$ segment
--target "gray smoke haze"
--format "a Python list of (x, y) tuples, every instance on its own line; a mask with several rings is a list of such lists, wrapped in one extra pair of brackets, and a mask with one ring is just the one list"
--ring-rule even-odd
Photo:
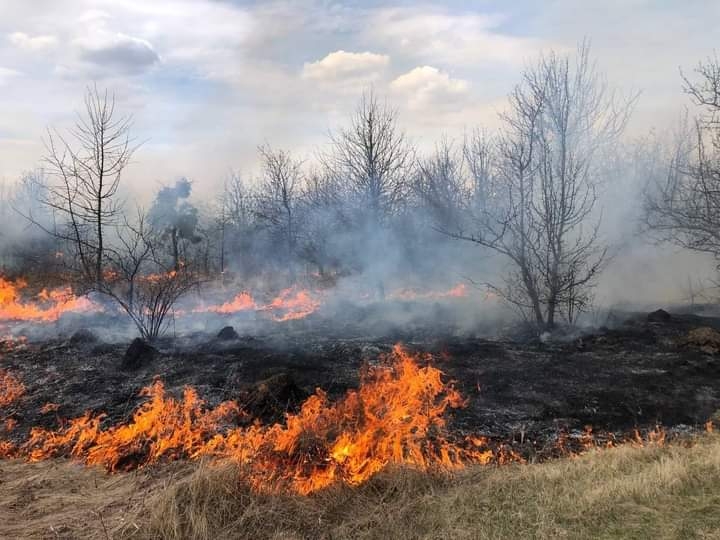
[[(575, 9), (565, 0), (539, 8), (529, 2), (505, 3), (488, 2), (474, 9), (455, 3), (406, 4), (297, 2), (222, 2), (163, 0), (149, 4), (134, 2), (41, 2), (31, 8), (19, 2), (4, 2), (0, 33), (0, 173), (5, 180), (0, 202), (0, 254), (7, 274), (31, 264), (51, 269), (53, 248), (41, 230), (56, 227), (57, 215), (38, 205), (43, 176), (44, 126), (70, 127), (89, 80), (116, 93), (118, 111), (134, 114), (133, 139), (143, 142), (124, 173), (120, 191), (127, 214), (138, 205), (147, 209), (148, 224), (160, 234), (176, 263), (190, 257), (207, 273), (222, 272), (222, 283), (196, 289), (180, 303), (186, 311), (199, 303), (223, 303), (245, 288), (260, 295), (294, 285), (326, 289), (325, 315), (343, 314), (345, 302), (368, 310), (403, 290), (442, 292), (465, 283), (473, 301), (429, 297), (412, 306), (385, 308), (384, 318), (400, 327), (424, 318), (446, 317), (442, 303), (454, 306), (454, 326), (470, 331), (483, 320), (508, 318), (507, 308), (487, 296), (509, 271), (508, 261), (493, 251), (439, 232), (433, 207), (416, 194), (417, 164), (429, 158), (443, 139), (461, 154), (463, 140), (478, 127), (497, 137), (512, 88), (542, 50), (571, 55), (579, 41), (590, 37), (592, 55), (609, 88), (626, 97), (639, 93), (626, 129), (613, 145), (596, 149), (592, 171), (599, 188), (590, 221), (600, 221), (599, 238), (608, 248), (608, 263), (597, 280), (592, 312), (617, 307), (660, 307), (702, 299), (702, 292), (711, 290), (716, 269), (714, 258), (653, 241), (642, 227), (642, 201), (647, 185), (668, 174), (677, 125), (688, 103), (677, 68), (689, 71), (711, 52), (719, 5), (708, 1), (689, 6), (615, 2)], [(396, 125), (414, 165), (404, 164), (391, 174), (403, 175), (402, 203), (396, 206), (394, 191), (384, 211), (351, 190), (344, 171), (330, 165), (341, 133), (351, 127), (353, 111), (369, 88), (389, 108), (397, 112)], [(240, 314), (249, 325), (254, 317)]]

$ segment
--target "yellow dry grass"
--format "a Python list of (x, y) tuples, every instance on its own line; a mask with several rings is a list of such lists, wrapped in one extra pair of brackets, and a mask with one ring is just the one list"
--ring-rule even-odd
[(239, 484), (237, 467), (230, 465), (176, 464), (147, 472), (113, 476), (64, 462), (49, 462), (37, 464), (0, 463), (0, 538), (60, 538), (264, 539), (481, 539), (554, 538), (720, 539), (720, 435), (703, 435), (691, 448), (675, 444), (662, 447), (634, 448), (630, 446), (592, 452), (581, 457), (539, 464), (473, 468), (453, 477), (424, 475), (408, 470), (387, 471), (359, 488), (335, 488), (309, 497), (258, 495)]

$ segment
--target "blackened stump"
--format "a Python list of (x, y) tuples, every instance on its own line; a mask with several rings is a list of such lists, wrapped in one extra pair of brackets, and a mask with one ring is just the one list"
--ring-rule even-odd
[(148, 364), (154, 360), (157, 350), (142, 339), (140, 338), (135, 338), (130, 345), (125, 353), (121, 367), (122, 370), (136, 370)]
[(239, 335), (232, 326), (226, 326), (220, 330), (220, 331), (217, 335), (217, 339), (225, 341), (235, 340), (239, 339)]
[(653, 312), (652, 312), (647, 315), (647, 322), (663, 323), (671, 321), (671, 315), (663, 309), (659, 309)]

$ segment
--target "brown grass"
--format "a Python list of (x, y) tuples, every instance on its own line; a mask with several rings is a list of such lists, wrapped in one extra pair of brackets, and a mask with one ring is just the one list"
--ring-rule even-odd
[[(73, 538), (104, 538), (105, 530), (115, 538), (210, 539), (289, 539), (320, 538), (334, 539), (547, 538), (677, 538), (720, 539), (720, 435), (706, 435), (689, 448), (674, 444), (661, 448), (620, 448), (594, 452), (579, 458), (533, 465), (475, 468), (451, 478), (399, 470), (383, 473), (358, 489), (337, 488), (309, 497), (256, 495), (239, 484), (237, 468), (232, 465), (177, 465), (142, 474), (109, 476), (69, 464), (11, 464), (15, 474), (24, 474), (7, 483), (4, 474), (8, 466), (0, 463), (0, 517), (7, 510), (9, 501), (18, 496), (14, 517), (0, 520), (0, 538), (53, 538), (50, 526)], [(104, 516), (104, 527), (98, 524), (98, 514)]]

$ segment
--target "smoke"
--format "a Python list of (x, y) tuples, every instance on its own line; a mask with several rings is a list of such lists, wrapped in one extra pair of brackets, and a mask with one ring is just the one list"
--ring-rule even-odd
[[(500, 192), (506, 179), (497, 166), (499, 144), (508, 133), (500, 131), (475, 150), (489, 152), (487, 162), (468, 164), (467, 147), (448, 138), (439, 145), (434, 156), (416, 150), (405, 135), (393, 109), (380, 104), (372, 92), (366, 95), (345, 129), (339, 129), (310, 161), (264, 146), (259, 150), (261, 166), (255, 178), (232, 175), (221, 190), (204, 190), (204, 181), (195, 183), (183, 177), (157, 191), (145, 217), (162, 242), (155, 247), (176, 271), (187, 264), (203, 278), (175, 307), (167, 322), (174, 332), (211, 331), (230, 320), (249, 333), (273, 332), (279, 320), (285, 329), (396, 333), (413, 327), (474, 334), (497, 332), (512, 316), (497, 294), (518, 262), (480, 242), (456, 239), (439, 223), (438, 210), (466, 238), (484, 234), (481, 223), (462, 213), (475, 204), (505, 205)], [(671, 170), (673, 136), (652, 134), (644, 138), (615, 140), (580, 150), (593, 161), (586, 174), (592, 176), (594, 205), (574, 234), (580, 238), (597, 223), (599, 248), (607, 248), (607, 265), (595, 279), (589, 316), (619, 306), (628, 309), (666, 306), (700, 299), (715, 271), (713, 258), (656, 243), (643, 224), (643, 199), (647, 190)], [(64, 243), (45, 234), (62, 226), (47, 199), (47, 182), (41, 171), (27, 175), (14, 191), (0, 197), (1, 253), (4, 274), (62, 284)], [(307, 295), (318, 305), (299, 318), (277, 310), (276, 301), (288, 301), (290, 290)], [(221, 313), (211, 307), (227, 304), (244, 291), (253, 297), (254, 308)], [(494, 178), (480, 189), (476, 184), (485, 174)], [(446, 293), (461, 285), (467, 288), (461, 296)], [(438, 177), (439, 181), (430, 186), (423, 175)], [(113, 319), (118, 315), (108, 310), (102, 317)], [(123, 209), (126, 221), (130, 205), (127, 201)], [(433, 190), (439, 186), (449, 190), (439, 194)], [(120, 219), (110, 225), (123, 227)]]

